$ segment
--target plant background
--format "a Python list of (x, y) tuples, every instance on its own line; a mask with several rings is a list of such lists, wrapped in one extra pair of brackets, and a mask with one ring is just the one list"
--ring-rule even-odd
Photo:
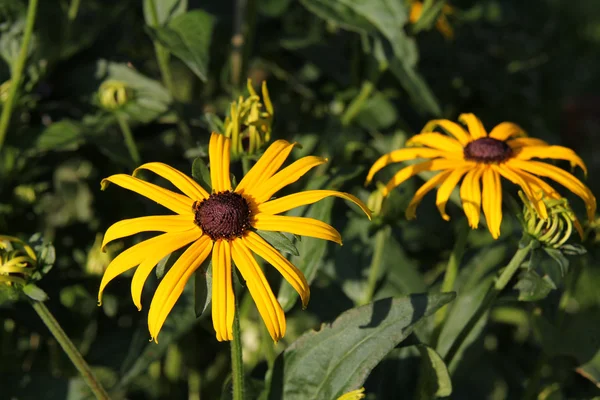
[[(119, 396), (134, 399), (185, 398), (228, 398), (229, 345), (216, 342), (209, 314), (196, 319), (191, 283), (171, 315), (157, 345), (148, 342), (146, 315), (152, 290), (146, 287), (143, 311), (138, 313), (129, 296), (130, 278), (118, 278), (108, 287), (102, 308), (95, 304), (101, 274), (113, 255), (139, 238), (99, 250), (102, 234), (114, 221), (163, 211), (141, 197), (115, 187), (100, 192), (100, 180), (110, 174), (131, 172), (133, 168), (114, 113), (100, 108), (96, 91), (105, 79), (122, 80), (136, 92), (122, 112), (131, 127), (143, 161), (161, 161), (190, 174), (193, 158), (204, 156), (215, 117), (224, 118), (239, 89), (231, 81), (231, 36), (236, 24), (235, 4), (215, 0), (187, 1), (189, 24), (171, 24), (187, 10), (184, 0), (165, 0), (159, 8), (160, 27), (148, 27), (147, 1), (81, 0), (76, 17), (69, 18), (69, 1), (47, 0), (40, 3), (23, 83), (0, 159), (0, 232), (24, 237), (40, 231), (56, 247), (56, 264), (40, 284), (49, 296), (47, 304), (106, 386)], [(408, 7), (400, 0), (353, 1), (349, 0), (248, 0), (249, 8), (255, 10), (255, 24), (250, 26), (240, 80), (267, 81), (275, 109), (273, 137), (297, 141), (303, 146), (292, 155), (319, 154), (328, 156), (331, 162), (291, 188), (332, 187), (359, 195), (365, 202), (373, 187), (362, 187), (367, 169), (379, 155), (399, 146), (433, 117), (455, 118), (459, 112), (475, 112), (488, 128), (502, 121), (515, 121), (534, 136), (575, 149), (591, 168), (587, 184), (598, 194), (600, 116), (600, 9), (594, 0), (572, 2), (556, 0), (453, 1), (455, 38), (447, 41), (429, 22), (418, 32), (406, 25)], [(573, 260), (564, 281), (536, 301), (519, 301), (516, 289), (507, 292), (477, 328), (457, 364), (449, 366), (454, 398), (592, 398), (600, 395), (600, 249), (593, 232), (587, 237), (588, 254)], [(374, 299), (437, 291), (462, 218), (460, 206), (450, 205), (450, 223), (441, 220), (430, 194), (419, 208), (417, 221), (407, 221), (402, 213), (423, 178), (415, 178), (392, 193), (384, 216), (372, 223), (339, 200), (328, 200), (302, 211), (329, 220), (343, 234), (344, 247), (309, 239), (299, 242), (296, 264), (314, 274), (310, 306), (303, 312), (284, 286), (279, 297), (289, 307), (287, 336), (275, 347), (279, 353), (305, 331), (334, 320), (340, 313), (364, 302), (374, 288)], [(79, 399), (90, 395), (74, 369), (27, 302), (0, 307), (0, 398)], [(484, 296), (481, 288), (515, 251), (522, 228), (507, 210), (501, 238), (494, 242), (485, 229), (470, 232), (457, 287), (458, 295), (437, 349), (439, 353)], [(365, 383), (368, 398), (407, 398), (423, 396), (416, 384), (421, 360), (414, 335), (379, 362)], [(22, 39), (27, 3), (19, 0), (1, 0), (0, 11), (0, 83), (7, 81)], [(261, 323), (252, 304), (242, 323), (246, 369), (259, 391), (267, 369)], [(182, 41), (171, 44), (172, 90), (163, 85), (152, 40), (166, 35), (165, 27), (176, 30)], [(385, 243), (375, 286), (370, 286), (368, 276), (377, 239)], [(572, 289), (566, 308), (557, 312), (566, 285)], [(274, 288), (279, 287), (277, 274), (268, 274)], [(231, 169), (240, 178), (242, 166), (237, 162)], [(580, 212), (578, 198), (571, 203)]]

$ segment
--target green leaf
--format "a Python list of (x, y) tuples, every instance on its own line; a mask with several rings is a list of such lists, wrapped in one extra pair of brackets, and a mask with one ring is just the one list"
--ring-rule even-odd
[(519, 280), (514, 287), (519, 291), (518, 299), (521, 301), (536, 301), (545, 298), (554, 288), (552, 284), (548, 282), (548, 280), (541, 277), (533, 270), (528, 270), (521, 275)]
[(297, 256), (300, 254), (297, 248), (293, 242), (287, 236), (280, 232), (271, 231), (267, 231), (257, 230), (256, 233), (258, 234), (276, 249), (281, 252), (283, 252)]
[[(158, 1), (154, 0), (144, 0), (143, 6), (144, 16), (147, 25), (151, 26), (160, 25), (164, 25), (170, 21), (173, 18), (186, 12), (188, 4), (188, 0), (162, 0)], [(154, 13), (156, 13), (157, 20), (155, 24), (153, 16), (153, 11), (150, 7), (155, 7)]]
[(180, 250), (171, 253), (161, 259), (158, 263), (155, 271), (157, 279), (162, 279), (164, 275), (172, 266), (176, 261), (182, 253)]
[(158, 40), (162, 45), (174, 55), (179, 58), (204, 82), (207, 80), (207, 71), (209, 59), (209, 50), (214, 21), (212, 16), (200, 10), (194, 10), (175, 17), (166, 26), (147, 29), (149, 33), (154, 40)]
[(71, 150), (78, 147), (82, 143), (84, 139), (83, 135), (84, 131), (80, 123), (67, 119), (65, 119), (52, 124), (42, 131), (35, 142), (35, 148), (39, 151), (64, 150)]
[(206, 190), (210, 193), (212, 191), (211, 184), (210, 170), (204, 161), (201, 157), (197, 157), (193, 162), (192, 167), (192, 175), (195, 180)]
[(432, 28), (435, 24), (445, 4), (445, 0), (438, 0), (436, 1), (424, 1), (422, 10), (421, 15), (416, 23), (412, 25), (411, 29), (413, 33), (417, 33), (422, 30), (428, 30)]
[(334, 399), (346, 392), (360, 388), (371, 371), (384, 357), (410, 334), (417, 323), (454, 299), (455, 293), (442, 293), (440, 294), (421, 294), (398, 298), (389, 298), (343, 312), (332, 324), (324, 325), (319, 332), (308, 332), (301, 336), (277, 358), (269, 387), (269, 399), (299, 399)]
[(544, 248), (544, 251), (557, 263), (560, 268), (561, 276), (564, 277), (568, 271), (569, 265), (569, 261), (561, 251), (557, 249), (548, 248)]
[(203, 265), (195, 271), (194, 288), (194, 302), (195, 314), (198, 319), (206, 310), (207, 306), (211, 303), (212, 289), (212, 263), (210, 259), (203, 263)]
[(34, 284), (33, 283), (29, 283), (23, 287), (23, 293), (29, 297), (30, 298), (36, 301), (45, 301), (48, 299), (48, 295), (40, 288)]
[(570, 255), (582, 255), (587, 253), (587, 250), (582, 245), (576, 244), (566, 244), (562, 246), (561, 245), (560, 249), (563, 254)]
[(416, 346), (425, 362), (421, 364), (423, 379), (420, 389), (421, 398), (428, 399), (439, 397), (446, 397), (451, 395), (452, 391), (452, 383), (449, 372), (446, 365), (438, 353), (432, 348), (426, 345), (421, 344)]

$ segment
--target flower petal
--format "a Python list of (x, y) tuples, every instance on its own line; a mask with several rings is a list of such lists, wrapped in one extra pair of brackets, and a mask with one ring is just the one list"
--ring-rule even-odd
[(149, 216), (123, 220), (115, 223), (108, 228), (104, 236), (102, 244), (102, 250), (104, 251), (105, 246), (110, 242), (114, 240), (126, 237), (142, 232), (156, 231), (159, 232), (177, 232), (189, 230), (195, 227), (199, 229), (193, 222), (193, 216), (187, 215), (168, 215), (166, 216)]
[(310, 298), (310, 288), (303, 273), (277, 251), (268, 243), (264, 239), (254, 232), (248, 231), (245, 237), (242, 239), (249, 249), (258, 255), (278, 270), (284, 278), (298, 293), (302, 300), (303, 308), (306, 308)]
[(169, 181), (185, 194), (193, 200), (199, 200), (208, 198), (209, 194), (197, 183), (190, 177), (169, 165), (157, 162), (143, 164), (133, 172), (133, 176), (136, 176), (137, 172), (141, 169), (149, 170)]
[(481, 192), (480, 179), (483, 173), (484, 168), (476, 168), (471, 170), (466, 174), (460, 189), (460, 194), (464, 212), (468, 220), (470, 227), (474, 229), (478, 227), (480, 219), (481, 199)]
[(425, 182), (416, 192), (414, 196), (408, 206), (406, 210), (406, 219), (414, 219), (416, 216), (416, 209), (419, 204), (426, 194), (444, 181), (452, 172), (452, 170), (447, 170), (439, 173)]
[(311, 169), (328, 161), (324, 158), (313, 156), (308, 156), (300, 159), (283, 169), (251, 190), (245, 191), (245, 194), (251, 197), (258, 205), (268, 200), (278, 191), (284, 187), (295, 182), (308, 172)]
[(183, 291), (187, 282), (191, 276), (208, 256), (212, 248), (212, 242), (208, 236), (204, 235), (192, 244), (181, 256), (174, 264), (162, 279), (153, 297), (148, 316), (148, 325), (150, 334), (154, 341), (158, 343), (157, 338), (164, 323), (168, 315), (179, 298)]
[(224, 240), (219, 240), (214, 243), (212, 258), (212, 318), (217, 340), (220, 341), (229, 341), (233, 339), (233, 324), (235, 312), (235, 299), (233, 290), (231, 256), (231, 243)]
[(272, 338), (276, 342), (285, 335), (286, 327), (286, 322), (283, 310), (274, 295), (263, 273), (252, 254), (245, 244), (239, 240), (235, 240), (231, 242), (233, 259), (237, 267), (245, 281), (249, 291), (256, 304), (258, 310)]
[(502, 217), (502, 192), (500, 176), (494, 169), (488, 167), (484, 169), (482, 178), (483, 186), (483, 194), (482, 198), (483, 204), (483, 211), (487, 222), (488, 228), (493, 238), (496, 239), (500, 236), (500, 228)]
[(347, 193), (329, 190), (310, 190), (289, 195), (260, 204), (257, 209), (259, 213), (274, 214), (278, 214), (303, 205), (313, 204), (327, 197), (334, 196), (348, 200), (359, 206), (364, 213), (371, 219), (371, 212), (361, 200), (354, 196)]
[(193, 200), (183, 195), (171, 191), (131, 176), (123, 174), (117, 174), (104, 179), (101, 183), (103, 191), (109, 182), (110, 182), (139, 194), (150, 199), (179, 214), (186, 215), (193, 215), (192, 208)]
[(209, 157), (211, 181), (213, 192), (221, 192), (231, 190), (230, 174), (229, 170), (230, 164), (230, 140), (223, 135), (212, 132), (209, 144)]
[(407, 146), (418, 145), (423, 145), (432, 148), (445, 151), (452, 152), (463, 152), (463, 146), (455, 139), (443, 134), (439, 133), (426, 132), (415, 135), (408, 139), (406, 143)]
[(506, 143), (510, 146), (512, 150), (516, 150), (523, 147), (536, 146), (549, 146), (548, 143), (540, 139), (526, 137), (528, 138), (518, 138), (506, 141)]
[(481, 121), (474, 114), (470, 113), (463, 113), (465, 114), (460, 114), (458, 120), (462, 123), (467, 125), (469, 133), (473, 139), (477, 139), (482, 138), (487, 136), (487, 133)]
[(528, 146), (518, 149), (515, 155), (515, 158), (521, 160), (528, 160), (532, 158), (551, 159), (556, 159), (570, 161), (571, 167), (578, 166), (583, 170), (587, 177), (587, 169), (585, 164), (581, 158), (572, 150), (568, 148), (560, 146)]
[(445, 131), (456, 138), (462, 146), (466, 146), (472, 139), (470, 135), (465, 130), (465, 129), (458, 124), (454, 122), (449, 120), (440, 119), (438, 120), (432, 120), (427, 123), (421, 131), (421, 133), (432, 132), (438, 127), (442, 128)]
[(239, 193), (245, 193), (246, 191), (250, 191), (261, 182), (270, 178), (278, 170), (288, 157), (295, 144), (282, 140), (278, 140), (271, 144), (257, 162), (243, 178), (237, 186), (235, 191)]
[(447, 159), (462, 159), (463, 157), (462, 153), (454, 153), (435, 149), (423, 148), (403, 148), (391, 152), (380, 157), (373, 165), (370, 170), (366, 179), (366, 184), (370, 183), (374, 175), (380, 170), (389, 164), (404, 161), (421, 158), (430, 159), (441, 157)]
[(493, 166), (502, 176), (510, 181), (514, 184), (520, 186), (523, 190), (525, 194), (535, 206), (536, 210), (541, 217), (545, 219), (548, 218), (547, 210), (545, 204), (542, 200), (543, 196), (539, 193), (535, 193), (527, 181), (522, 178), (518, 173), (509, 166), (505, 164), (500, 164)]
[(490, 133), (489, 137), (499, 140), (504, 141), (512, 137), (519, 136), (526, 136), (526, 132), (518, 125), (510, 122), (502, 122), (494, 127)]
[(436, 204), (439, 211), (441, 215), (444, 220), (449, 221), (450, 217), (445, 210), (447, 202), (452, 192), (460, 180), (467, 171), (468, 173), (468, 169), (463, 168), (461, 169), (456, 169), (452, 170), (451, 174), (447, 177), (441, 185), (437, 192), (436, 200)]
[(203, 234), (198, 230), (191, 230), (186, 232), (179, 232), (175, 234), (162, 235), (166, 237), (159, 247), (157, 246), (154, 252), (143, 260), (134, 273), (131, 284), (131, 293), (133, 302), (140, 312), (142, 308), (141, 298), (144, 285), (148, 277), (154, 268), (164, 257), (177, 250), (198, 239)]
[(253, 227), (259, 230), (287, 232), (298, 235), (318, 238), (335, 242), (341, 245), (342, 241), (339, 232), (329, 225), (321, 221), (315, 219), (304, 217), (281, 216), (277, 215), (261, 214), (254, 215), (254, 221), (251, 223)]

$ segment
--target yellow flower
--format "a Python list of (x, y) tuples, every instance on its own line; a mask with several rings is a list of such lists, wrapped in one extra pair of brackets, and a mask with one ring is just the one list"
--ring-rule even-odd
[(233, 190), (229, 170), (231, 141), (220, 134), (212, 133), (209, 145), (210, 173), (213, 193), (209, 194), (191, 178), (166, 164), (149, 162), (137, 168), (151, 171), (168, 180), (184, 194), (179, 194), (129, 175), (121, 174), (110, 176), (102, 181), (103, 187), (110, 182), (149, 198), (176, 213), (168, 216), (149, 216), (121, 221), (112, 225), (105, 234), (103, 246), (116, 239), (147, 231), (166, 232), (142, 242), (121, 253), (108, 266), (102, 280), (99, 292), (99, 301), (108, 282), (125, 271), (137, 267), (132, 280), (131, 291), (134, 304), (141, 310), (141, 295), (144, 283), (156, 264), (168, 254), (191, 243), (163, 278), (154, 294), (148, 316), (148, 325), (151, 336), (156, 340), (166, 318), (184, 289), (186, 282), (212, 252), (212, 319), (218, 341), (231, 340), (234, 314), (234, 294), (232, 284), (232, 260), (245, 280), (248, 289), (274, 341), (283, 337), (286, 329), (285, 316), (253, 254), (257, 254), (278, 270), (299, 294), (304, 307), (308, 303), (310, 294), (309, 287), (303, 273), (260, 237), (254, 230), (281, 231), (328, 240), (341, 244), (341, 236), (333, 227), (318, 220), (308, 218), (276, 215), (297, 207), (313, 203), (330, 196), (336, 196), (354, 202), (370, 217), (370, 212), (360, 200), (350, 194), (327, 190), (316, 190), (301, 192), (270, 200), (279, 190), (296, 181), (311, 169), (326, 162), (323, 158), (312, 156), (301, 158), (277, 173), (295, 145), (283, 140), (275, 141)]
[[(461, 179), (460, 195), (465, 213), (472, 228), (478, 228), (481, 206), (493, 238), (499, 238), (502, 215), (501, 205), (502, 200), (501, 177), (521, 187), (542, 218), (549, 218), (543, 199), (544, 195), (555, 199), (560, 196), (552, 187), (537, 176), (549, 178), (562, 185), (585, 201), (588, 218), (593, 219), (596, 208), (596, 200), (589, 188), (571, 174), (553, 165), (531, 160), (535, 158), (569, 160), (572, 166), (579, 166), (587, 175), (587, 169), (579, 156), (568, 148), (550, 145), (539, 139), (525, 137), (525, 132), (518, 126), (507, 121), (495, 126), (488, 135), (480, 120), (474, 114), (460, 114), (459, 119), (467, 128), (448, 120), (435, 120), (428, 122), (421, 132), (407, 141), (407, 145), (420, 145), (425, 147), (396, 150), (383, 156), (372, 166), (367, 178), (367, 184), (379, 170), (392, 163), (421, 158), (427, 160), (402, 169), (387, 183), (384, 194), (411, 177), (423, 171), (441, 171), (418, 189), (406, 211), (407, 218), (415, 218), (417, 205), (426, 194), (439, 184), (436, 203), (443, 218), (449, 220), (445, 207), (451, 193)], [(435, 132), (436, 127), (445, 130), (450, 136)]]
[(359, 400), (365, 398), (365, 396), (364, 391), (365, 391), (364, 387), (361, 387), (361, 388), (344, 394), (336, 399), (339, 400)]
[(31, 247), (24, 242), (14, 237), (4, 235), (0, 235), (0, 282), (10, 286), (16, 284), (25, 285), (35, 270), (37, 263), (37, 258), (35, 253)]
[[(447, 16), (452, 14), (454, 11), (453, 7), (447, 4), (442, 7), (442, 11), (439, 16), (436, 22), (436, 29), (447, 39), (454, 39), (454, 32), (452, 27), (448, 21)], [(411, 4), (409, 19), (411, 24), (415, 24), (420, 18), (422, 14), (423, 4), (421, 1), (413, 1)]]

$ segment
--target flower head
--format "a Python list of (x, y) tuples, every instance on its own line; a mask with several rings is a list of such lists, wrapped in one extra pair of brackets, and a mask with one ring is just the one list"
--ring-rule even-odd
[(131, 88), (129, 88), (127, 84), (123, 82), (115, 80), (108, 80), (101, 83), (98, 93), (100, 104), (105, 110), (113, 111), (123, 107), (127, 102), (131, 100), (132, 94)]
[[(447, 39), (454, 39), (454, 31), (452, 27), (448, 21), (447, 16), (452, 14), (454, 11), (453, 7), (447, 4), (444, 4), (435, 25), (437, 30)], [(415, 24), (421, 18), (422, 14), (423, 6), (423, 2), (419, 1), (412, 1), (410, 8), (409, 20), (411, 24)]]
[[(141, 310), (141, 294), (145, 282), (154, 267), (163, 257), (184, 246), (190, 245), (162, 279), (153, 297), (149, 312), (148, 323), (151, 336), (156, 339), (167, 317), (183, 290), (187, 281), (212, 252), (212, 318), (218, 341), (231, 340), (235, 301), (232, 283), (232, 261), (245, 279), (247, 287), (273, 339), (277, 341), (285, 335), (286, 325), (284, 313), (255, 258), (253, 252), (276, 268), (299, 294), (304, 307), (308, 304), (310, 293), (309, 286), (303, 274), (258, 234), (254, 230), (280, 231), (328, 240), (341, 244), (341, 236), (333, 227), (316, 219), (277, 215), (294, 208), (313, 203), (330, 196), (340, 197), (356, 204), (370, 217), (370, 212), (360, 200), (350, 194), (328, 190), (314, 190), (296, 193), (272, 200), (272, 196), (286, 186), (296, 181), (314, 167), (327, 161), (321, 157), (307, 156), (278, 171), (295, 145), (283, 140), (274, 142), (234, 189), (231, 183), (229, 169), (231, 140), (213, 132), (209, 145), (210, 173), (212, 194), (205, 190), (191, 178), (166, 164), (150, 162), (139, 167), (132, 176), (122, 174), (110, 176), (102, 181), (103, 188), (110, 182), (142, 195), (173, 211), (176, 215), (148, 216), (121, 221), (112, 225), (105, 234), (103, 247), (111, 241), (142, 232), (155, 231), (164, 233), (142, 242), (119, 254), (108, 266), (100, 285), (99, 302), (106, 286), (113, 278), (130, 269), (137, 267), (132, 280), (131, 292), (134, 304)], [(170, 181), (182, 194), (173, 192), (135, 177), (137, 170), (149, 170)]]
[(11, 286), (15, 284), (25, 285), (33, 274), (37, 263), (37, 256), (31, 247), (15, 237), (0, 235), (0, 282)]
[[(526, 196), (530, 200), (541, 217), (546, 220), (549, 216), (543, 197), (554, 199), (561, 197), (551, 186), (538, 177), (549, 178), (564, 186), (584, 201), (589, 220), (595, 216), (596, 200), (589, 188), (571, 174), (553, 165), (531, 159), (535, 158), (565, 160), (587, 172), (586, 166), (577, 154), (568, 148), (550, 145), (539, 139), (526, 137), (525, 132), (518, 126), (509, 122), (500, 123), (488, 134), (479, 119), (474, 114), (460, 114), (459, 119), (467, 128), (448, 120), (435, 120), (428, 122), (421, 132), (408, 140), (407, 145), (421, 146), (396, 150), (383, 156), (372, 166), (367, 178), (367, 184), (379, 170), (392, 163), (416, 159), (427, 159), (422, 162), (403, 168), (387, 183), (384, 194), (421, 171), (440, 171), (419, 188), (406, 210), (407, 218), (415, 218), (416, 208), (423, 197), (438, 185), (436, 204), (443, 218), (449, 220), (445, 208), (450, 194), (462, 179), (460, 194), (464, 211), (472, 228), (478, 228), (482, 207), (490, 232), (494, 238), (499, 238), (502, 215), (501, 205), (502, 199), (501, 177), (521, 187)], [(441, 129), (450, 135), (433, 132), (437, 129)]]

